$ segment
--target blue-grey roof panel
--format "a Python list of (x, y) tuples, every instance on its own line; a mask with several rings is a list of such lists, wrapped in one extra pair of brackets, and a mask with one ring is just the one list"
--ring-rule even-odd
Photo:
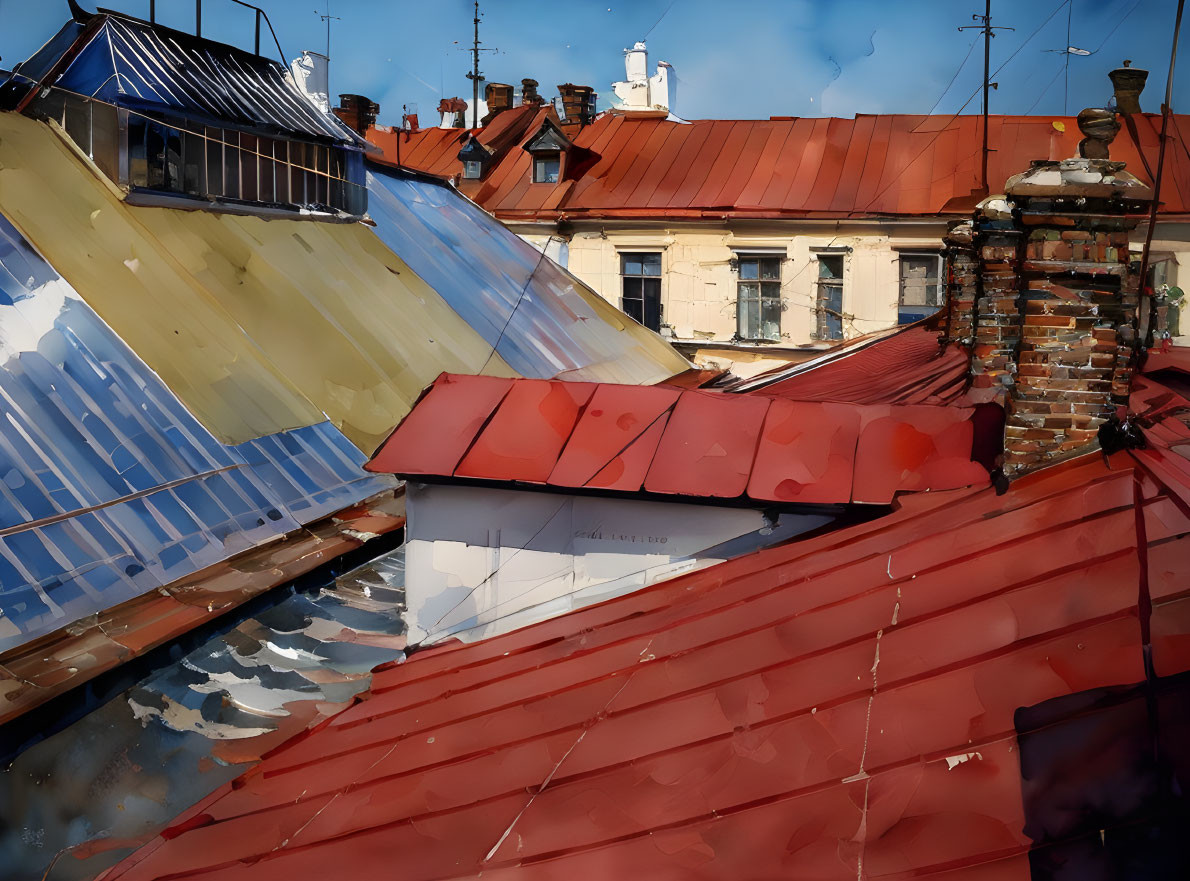
[(51, 84), (69, 92), (140, 110), (184, 114), (208, 121), (221, 122), (359, 145), (359, 137), (331, 114), (323, 113), (295, 87), (279, 63), (219, 43), (107, 14), (96, 19), (92, 35)]
[(0, 216), (0, 402), (5, 418), (0, 421), (0, 651), (187, 575), (391, 486), (392, 481), (363, 472), (363, 456), (333, 425), (322, 423), (233, 446), (220, 444), (8, 222)]

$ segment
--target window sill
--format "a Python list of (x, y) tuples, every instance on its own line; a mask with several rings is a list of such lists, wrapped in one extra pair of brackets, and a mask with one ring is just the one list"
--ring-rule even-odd
[(215, 199), (178, 193), (166, 192), (140, 187), (132, 187), (127, 192), (124, 202), (135, 207), (160, 207), (187, 210), (195, 210), (246, 216), (256, 216), (271, 219), (341, 223), (352, 223), (367, 219), (365, 215), (352, 215), (332, 210), (320, 210), (277, 203), (260, 203), (223, 199)]

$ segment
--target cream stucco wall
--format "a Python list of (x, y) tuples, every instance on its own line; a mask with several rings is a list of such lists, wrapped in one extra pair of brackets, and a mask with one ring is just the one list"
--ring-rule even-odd
[[(567, 268), (618, 308), (621, 294), (620, 253), (636, 251), (662, 252), (662, 320), (679, 340), (731, 341), (736, 332), (736, 274), (730, 266), (733, 256), (751, 249), (780, 252), (782, 258), (782, 344), (793, 346), (811, 343), (816, 329), (815, 304), (819, 249), (850, 249), (844, 252), (843, 328), (846, 339), (895, 325), (899, 296), (899, 257), (905, 253), (938, 253), (947, 222), (942, 219), (877, 222), (826, 222), (780, 221), (737, 223), (704, 222), (679, 225), (639, 222), (581, 222), (570, 225)], [(1190, 223), (1160, 223), (1153, 244), (1153, 257), (1172, 256), (1169, 283), (1187, 286), (1190, 276), (1179, 281), (1179, 268), (1190, 263)], [(552, 227), (510, 224), (524, 235), (556, 235)], [(1138, 255), (1143, 243), (1143, 225), (1132, 246)], [(1190, 315), (1181, 322), (1183, 335), (1190, 331)]]
[(782, 344), (794, 346), (811, 342), (815, 330), (819, 248), (844, 255), (843, 324), (845, 338), (860, 335), (896, 324), (899, 288), (899, 255), (904, 252), (938, 253), (945, 223), (824, 225), (756, 224), (741, 227), (707, 226), (574, 229), (570, 237), (568, 268), (612, 303), (620, 305), (620, 253), (636, 251), (661, 251), (663, 322), (669, 325), (678, 339), (728, 341), (736, 334), (736, 292), (738, 277), (730, 262), (738, 253), (754, 250), (782, 255)]

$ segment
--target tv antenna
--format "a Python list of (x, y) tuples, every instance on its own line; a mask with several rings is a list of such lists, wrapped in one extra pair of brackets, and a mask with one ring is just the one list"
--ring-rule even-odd
[(985, 14), (981, 16), (977, 14), (972, 15), (972, 20), (980, 23), (976, 25), (962, 26), (957, 30), (978, 29), (984, 34), (984, 64), (982, 113), (983, 117), (982, 173), (982, 183), (984, 190), (988, 191), (988, 135), (989, 89), (994, 86), (990, 82), (990, 40), (994, 37), (997, 30), (1016, 30), (1010, 27), (992, 26), (991, 0), (986, 0)]
[(479, 84), (484, 78), (479, 68), (479, 58), (481, 52), (497, 52), (497, 49), (481, 48), (481, 42), (479, 38), (479, 26), (481, 22), (481, 13), (479, 7), (479, 0), (474, 1), (474, 26), (473, 47), (468, 50), (473, 56), (473, 66), (471, 71), (466, 74), (466, 78), (471, 79), (473, 86), (472, 117), (472, 128), (478, 128), (478, 118), (477, 114), (478, 108)]
[(331, 47), (331, 25), (332, 21), (340, 21), (341, 17), (331, 15), (330, 10), (330, 0), (326, 1), (326, 14), (321, 14), (315, 9), (316, 14), (319, 14), (320, 19), (325, 22), (327, 31), (326, 42), (326, 55), (329, 63)]

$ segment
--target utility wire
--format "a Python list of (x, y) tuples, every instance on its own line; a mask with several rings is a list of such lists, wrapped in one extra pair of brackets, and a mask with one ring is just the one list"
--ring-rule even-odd
[[(1054, 76), (1047, 85), (1038, 95), (1036, 99), (1026, 112), (1026, 116), (1031, 115), (1033, 111), (1043, 98), (1054, 85), (1059, 77), (1063, 74), (1064, 66), (1059, 64), (1058, 69)], [(1066, 63), (1068, 66), (1068, 59)]]
[(955, 82), (969, 59), (977, 42), (980, 40), (977, 35), (973, 40), (963, 60), (958, 67), (951, 79), (930, 110), (927, 115), (932, 115)]
[[(950, 125), (983, 89), (982, 83), (964, 103), (947, 121), (909, 162), (905, 164), (893, 179), (864, 206), (864, 211), (880, 199), (900, 178), (937, 140), (943, 132), (947, 131)], [(999, 67), (989, 75), (989, 79), (1002, 71), (1020, 52), (1071, 0), (1062, 0), (1050, 14), (1013, 52)]]
[(520, 294), (515, 304), (503, 326), (488, 356), (479, 372), (481, 374), (486, 370), (491, 360), (495, 356), (507, 330), (521, 304), (525, 298), (530, 285), (546, 256), (546, 250), (555, 237), (550, 236), (542, 250), (537, 262), (527, 278)]
[(1066, 44), (1064, 52), (1065, 85), (1063, 111), (1063, 115), (1068, 115), (1069, 79), (1069, 71), (1070, 57), (1073, 4), (1072, 0), (1067, 4), (1068, 17), (1066, 35)]
[(1125, 15), (1118, 19), (1116, 25), (1107, 34), (1096, 49), (1090, 53), (1095, 54), (1102, 49), (1108, 40), (1119, 28), (1136, 10), (1140, 5), (1143, 0), (1136, 0), (1132, 8)]
[(654, 23), (645, 33), (641, 39), (642, 42), (646, 40), (650, 33), (658, 26), (675, 4), (677, 0), (670, 0), (669, 4), (658, 19)]

